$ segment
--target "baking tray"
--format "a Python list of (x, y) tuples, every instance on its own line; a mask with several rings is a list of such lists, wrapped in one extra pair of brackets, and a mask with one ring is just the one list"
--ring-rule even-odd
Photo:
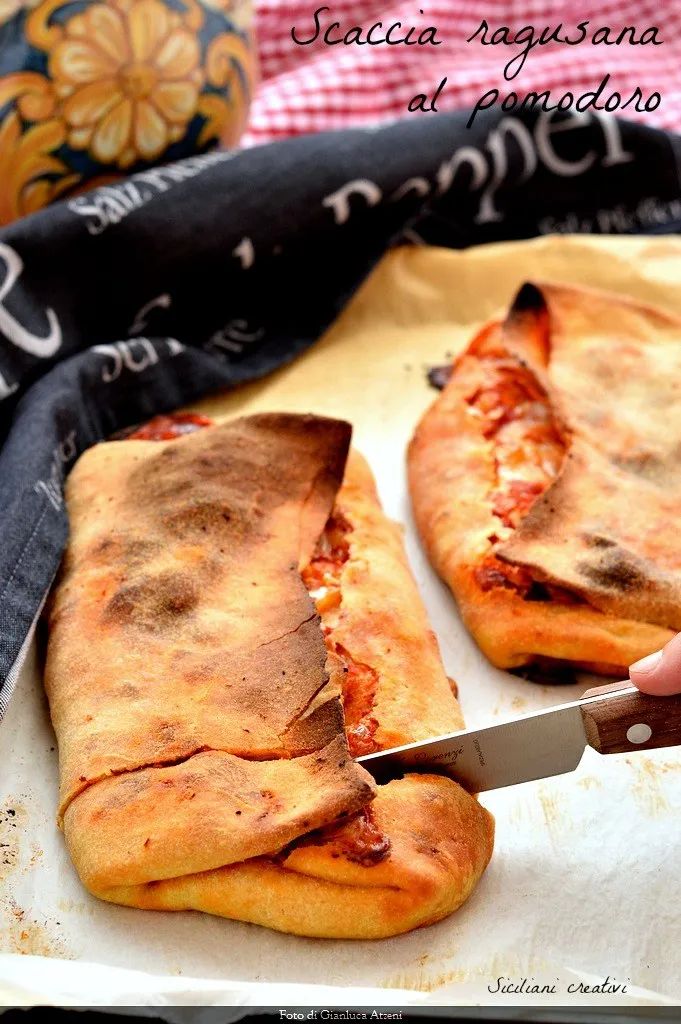
[[(437, 1005), (674, 1006), (681, 1001), (681, 925), (679, 921), (681, 758), (675, 749), (603, 758), (588, 749), (578, 773), (483, 795), (482, 799), (497, 818), (497, 844), (492, 863), (470, 901), (449, 920), (395, 939), (365, 942), (302, 939), (195, 913), (162, 914), (117, 907), (92, 899), (80, 886), (55, 825), (58, 762), (40, 681), (40, 648), (32, 644), (0, 735), (0, 916), (0, 1004), (53, 1003), (60, 1005)], [(681, 240), (677, 238), (562, 237), (478, 247), (461, 252), (422, 247), (398, 248), (387, 255), (323, 339), (297, 361), (263, 381), (203, 401), (194, 407), (219, 418), (268, 409), (318, 412), (352, 420), (356, 445), (372, 463), (386, 511), (405, 524), (407, 551), (441, 645), (448, 673), (457, 680), (468, 725), (482, 725), (577, 697), (590, 681), (585, 677), (570, 686), (539, 685), (491, 668), (461, 625), (452, 598), (429, 567), (415, 535), (406, 494), (404, 452), (415, 423), (434, 395), (426, 381), (426, 367), (450, 360), (483, 321), (504, 309), (524, 279), (547, 279), (595, 285), (652, 302), (681, 315)], [(596, 993), (583, 990), (607, 981), (618, 989)], [(555, 987), (555, 993), (526, 991), (531, 985)]]

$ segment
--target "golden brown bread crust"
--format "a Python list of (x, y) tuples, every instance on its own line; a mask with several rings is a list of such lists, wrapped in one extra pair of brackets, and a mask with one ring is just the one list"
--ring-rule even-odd
[(464, 721), (443, 667), (437, 642), (406, 559), (401, 527), (389, 519), (382, 510), (370, 469), (362, 455), (351, 449), (335, 508), (353, 528), (349, 536), (349, 556), (340, 577), (342, 602), (331, 636), (332, 641), (341, 645), (356, 661), (369, 665), (377, 673), (377, 684), (372, 712), (378, 723), (374, 739), (380, 750), (464, 728)]
[(277, 851), (314, 827), (346, 816), (373, 797), (372, 786), (358, 787), (355, 777), (347, 771), (348, 757), (344, 737), (340, 734), (321, 751), (289, 759), (249, 761), (222, 751), (203, 751), (176, 765), (144, 768), (104, 779), (82, 791), (68, 806), (64, 815), (64, 829), (70, 852), (86, 887), (94, 892), (118, 885), (132, 885), (199, 872)]
[[(364, 772), (349, 761), (335, 678), (323, 683), (324, 650), (318, 620), (298, 595), (288, 602), (285, 622), (272, 617), (278, 577), (269, 570), (302, 517), (305, 539), (293, 568), (306, 563), (330, 509), (339, 473), (328, 471), (329, 454), (309, 450), (297, 418), (256, 417), (206, 431), (172, 458), (174, 479), (161, 461), (164, 445), (134, 441), (100, 446), (76, 471), (69, 486), (72, 538), (63, 581), (55, 596), (48, 663), (48, 686), (63, 767), (64, 832), (71, 856), (87, 889), (104, 899), (148, 909), (197, 909), (303, 935), (370, 938), (396, 934), (444, 917), (467, 899), (492, 855), (493, 821), (488, 812), (451, 780), (419, 775), (381, 787), (366, 812), (375, 792)], [(387, 746), (459, 728), (464, 725), (405, 557), (399, 527), (383, 515), (368, 465), (352, 452), (334, 510), (350, 525), (350, 555), (342, 570), (340, 611), (330, 635), (377, 676), (370, 711), (377, 719), (376, 743)], [(256, 445), (264, 430), (269, 448), (297, 446), (297, 467), (277, 492), (278, 473), (263, 486), (260, 469), (254, 541), (248, 514), (234, 514), (247, 472), (230, 477), (225, 458), (212, 470), (216, 452), (233, 453), (235, 437)], [(191, 561), (199, 608), (203, 602), (226, 636), (204, 651), (211, 624), (202, 623), (196, 636), (185, 633), (179, 597), (171, 608), (174, 631), (166, 629), (158, 591), (145, 581), (170, 572), (173, 558)], [(152, 539), (160, 514), (163, 551), (146, 550), (141, 590), (125, 546)], [(261, 639), (250, 620), (242, 625), (242, 650), (227, 645), (240, 610), (233, 595), (263, 628), (286, 639), (248, 647)], [(216, 543), (225, 548), (224, 591), (201, 566)], [(299, 485), (304, 464), (321, 459), (327, 469), (311, 488)], [(230, 521), (240, 524), (229, 545), (216, 518), (228, 496)], [(113, 597), (109, 574), (132, 595), (107, 615)], [(280, 688), (283, 670), (299, 703), (304, 679), (304, 713), (293, 716), (289, 688)], [(197, 463), (203, 467), (190, 492), (183, 485)], [(289, 507), (296, 502), (319, 512), (296, 517)], [(377, 842), (378, 856), (362, 854), (367, 836)], [(220, 690), (234, 679), (234, 705)], [(186, 544), (196, 516), (201, 536)], [(123, 561), (132, 577), (121, 582), (116, 575)], [(160, 715), (167, 723), (173, 710), (173, 729), (156, 727)], [(132, 519), (131, 534), (119, 539), (120, 527)], [(130, 698), (135, 698), (138, 720), (129, 717)], [(287, 596), (293, 591), (290, 573), (284, 578)], [(79, 678), (66, 674), (75, 663)]]
[(673, 538), (681, 518), (680, 494), (669, 479), (669, 490), (620, 468), (580, 439), (574, 438), (558, 479), (546, 493), (539, 497), (519, 527), (499, 547), (496, 555), (504, 561), (527, 568), (535, 579), (556, 583), (581, 596), (599, 611), (681, 631), (681, 561)]
[[(221, 751), (243, 759), (242, 773), (261, 771), (254, 762), (268, 758), (287, 758), (325, 749), (343, 733), (339, 694), (325, 670), (326, 653), (315, 610), (298, 572), (299, 559), (306, 558), (327, 517), (341, 479), (350, 431), (346, 423), (310, 417), (269, 415), (238, 420), (164, 444), (134, 440), (99, 444), (79, 459), (66, 487), (72, 533), (52, 608), (45, 682), (60, 752), (61, 814), (78, 793), (109, 775), (180, 762), (203, 750)], [(312, 828), (333, 819), (334, 788), (345, 791), (348, 813), (365, 804), (371, 793), (368, 777), (345, 753), (345, 763), (321, 777), (314, 772), (314, 798), (308, 806)]]
[(161, 910), (193, 909), (266, 926), (287, 933), (325, 938), (366, 939), (384, 938), (439, 921), (458, 908), (470, 896), (491, 857), (494, 833), (492, 816), (452, 780), (432, 775), (410, 775), (380, 787), (370, 810), (376, 826), (390, 840), (390, 855), (376, 864), (366, 865), (349, 856), (342, 832), (328, 840), (322, 835), (278, 858), (259, 858), (207, 872), (134, 887), (120, 887), (96, 892), (101, 898), (132, 906)]
[[(567, 661), (608, 673), (620, 673), (636, 659), (664, 645), (681, 625), (681, 558), (672, 539), (681, 521), (681, 413), (675, 390), (681, 369), (681, 322), (649, 308), (589, 290), (550, 285), (524, 286), (505, 324), (485, 328), (457, 363), (449, 383), (418, 424), (408, 455), (410, 491), (417, 525), (434, 566), (453, 591), (466, 624), (488, 658), (498, 667), (511, 668), (532, 663), (538, 656)], [(497, 483), (495, 441), (484, 434), (479, 417), (470, 414), (471, 395), (484, 388), (488, 371), (478, 352), (496, 342), (532, 375), (550, 403), (555, 423), (567, 450), (558, 474), (516, 527), (508, 530), (494, 513), (490, 497)], [(476, 570), (491, 556), (575, 597), (573, 602), (527, 599), (507, 584), (482, 588)]]

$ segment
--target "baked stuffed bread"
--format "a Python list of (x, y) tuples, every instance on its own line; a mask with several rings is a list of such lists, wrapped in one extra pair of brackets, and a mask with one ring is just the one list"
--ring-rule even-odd
[(676, 540), (681, 521), (681, 320), (620, 297), (573, 287), (525, 284), (505, 321), (487, 324), (453, 365), (446, 386), (419, 423), (408, 452), (410, 490), (417, 525), (434, 566), (453, 591), (465, 622), (488, 659), (501, 668), (564, 663), (599, 673), (619, 675), (636, 659), (662, 647), (681, 626), (681, 551)]
[(173, 436), (164, 429), (93, 447), (81, 457), (66, 483), (71, 535), (50, 613), (46, 686), (60, 754), (60, 818), (73, 861), (86, 888), (103, 899), (137, 907), (167, 910), (197, 909), (302, 935), (353, 938), (380, 938), (438, 920), (458, 907), (474, 888), (492, 853), (493, 827), (489, 814), (454, 781), (435, 775), (412, 775), (378, 787), (351, 755), (460, 728), (463, 723), (405, 559), (399, 529), (382, 514), (368, 466), (354, 452), (345, 466), (351, 430), (346, 423), (315, 417), (271, 414), (247, 417), (164, 441), (138, 439)]

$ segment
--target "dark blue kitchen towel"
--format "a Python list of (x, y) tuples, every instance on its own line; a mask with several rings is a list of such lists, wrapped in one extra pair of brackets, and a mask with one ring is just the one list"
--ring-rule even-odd
[(665, 132), (595, 114), (500, 116), (491, 112), (466, 130), (467, 113), (417, 117), (386, 127), (307, 136), (244, 152), (212, 152), (144, 172), (62, 202), (7, 227), (0, 236), (0, 718), (6, 707), (30, 633), (55, 573), (67, 535), (62, 483), (79, 452), (112, 432), (219, 388), (264, 375), (314, 342), (387, 247), (397, 241), (457, 247), (553, 232), (672, 232), (681, 227), (680, 139)]

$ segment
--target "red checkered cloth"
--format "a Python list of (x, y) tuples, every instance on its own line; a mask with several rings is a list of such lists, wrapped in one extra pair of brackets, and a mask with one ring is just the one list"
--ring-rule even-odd
[[(319, 15), (323, 31), (333, 20), (341, 23), (334, 37), (359, 24), (366, 31), (379, 20), (385, 28), (400, 20), (404, 28), (436, 25), (441, 45), (326, 45), (321, 38), (309, 45), (295, 45), (290, 35), (293, 25), (299, 38), (309, 39), (314, 33), (313, 12), (324, 0), (256, 0), (256, 29), (259, 39), (261, 78), (243, 145), (252, 145), (288, 136), (351, 126), (371, 125), (406, 116), (408, 101), (418, 93), (431, 94), (443, 77), (448, 78), (438, 103), (438, 110), (471, 109), (487, 89), (498, 88), (501, 100), (507, 93), (551, 90), (554, 103), (569, 89), (576, 97), (596, 88), (606, 74), (611, 74), (603, 99), (616, 89), (625, 101), (638, 86), (646, 99), (653, 91), (662, 94), (658, 108), (650, 113), (636, 113), (630, 105), (620, 116), (672, 129), (681, 130), (681, 0), (485, 0), (325, 0), (330, 10)], [(511, 81), (504, 80), (503, 67), (522, 47), (465, 42), (485, 18), (491, 31), (506, 24), (515, 32), (531, 23), (537, 31), (562, 24), (571, 39), (578, 35), (578, 21), (589, 20), (587, 39), (578, 46), (550, 43), (532, 48), (520, 73)], [(656, 26), (664, 45), (592, 45), (591, 34), (600, 26), (610, 26), (612, 39), (626, 27), (636, 26), (638, 39), (647, 27)]]

